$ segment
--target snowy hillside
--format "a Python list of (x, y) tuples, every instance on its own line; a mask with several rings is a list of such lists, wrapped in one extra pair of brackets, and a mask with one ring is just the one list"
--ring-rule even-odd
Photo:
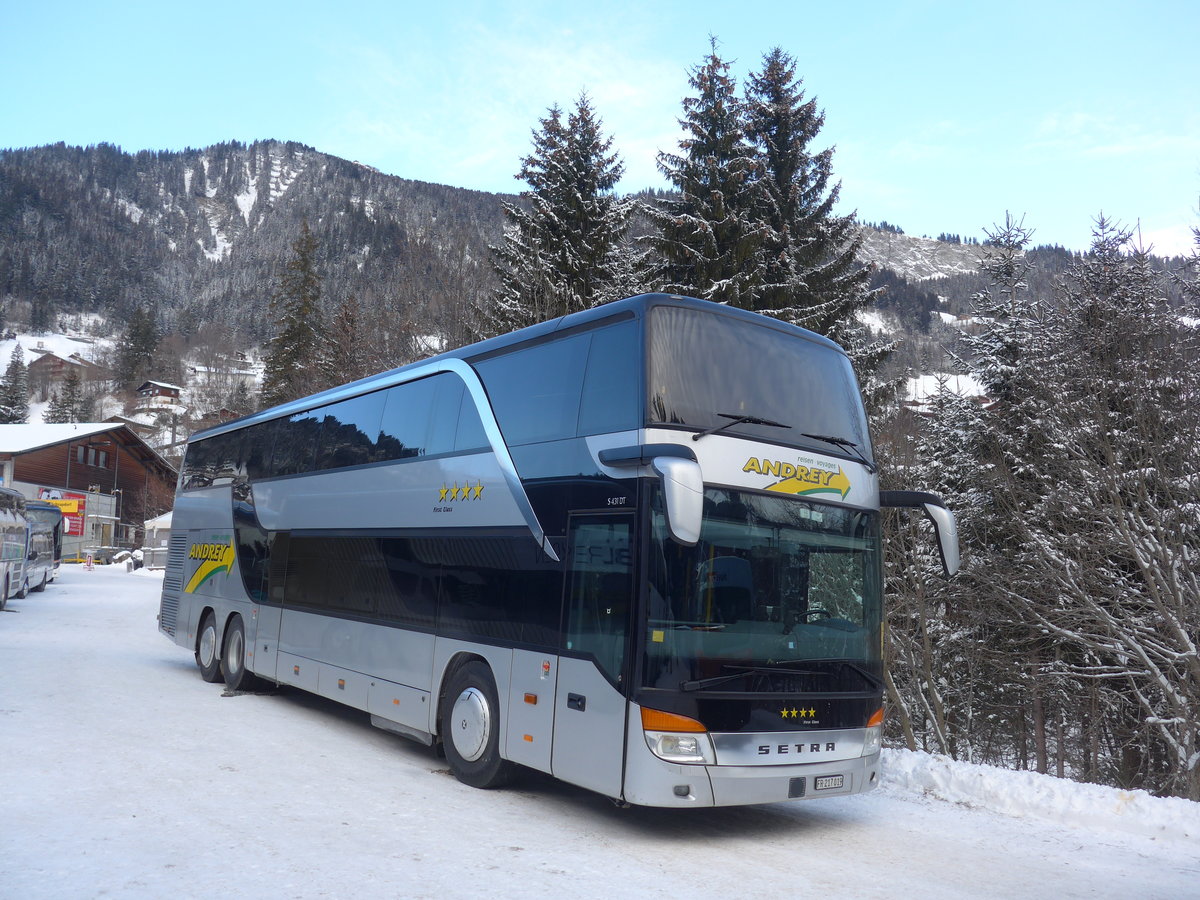
[(306, 898), (515, 897), (641, 898), (651, 895), (722, 898), (811, 894), (823, 898), (1194, 898), (1200, 878), (1200, 804), (888, 750), (882, 788), (868, 794), (756, 807), (694, 810), (619, 809), (600, 796), (530, 773), (510, 789), (483, 792), (459, 784), (432, 750), (371, 727), (365, 715), (296, 691), (230, 695), (199, 678), (191, 654), (158, 633), (155, 620), (162, 578), (113, 567), (66, 567), (58, 582), (0, 612), (0, 739), (4, 746), (0, 895), (25, 900), (239, 896)]
[(977, 272), (980, 249), (977, 245), (957, 244), (866, 227), (863, 231), (864, 242), (858, 258), (863, 262), (894, 271), (910, 281), (921, 281)]

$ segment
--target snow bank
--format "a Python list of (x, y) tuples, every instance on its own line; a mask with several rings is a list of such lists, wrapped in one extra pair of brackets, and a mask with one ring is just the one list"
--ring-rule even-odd
[(886, 792), (924, 796), (1017, 818), (1135, 834), (1147, 838), (1200, 839), (1200, 804), (1179, 798), (1157, 798), (1142, 790), (1128, 791), (1096, 785), (1083, 784), (1033, 772), (1008, 770), (995, 767), (955, 761), (943, 756), (917, 752), (885, 749), (882, 788)]

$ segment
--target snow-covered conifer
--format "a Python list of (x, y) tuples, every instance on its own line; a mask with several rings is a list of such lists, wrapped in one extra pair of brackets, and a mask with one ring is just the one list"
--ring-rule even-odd
[(813, 145), (825, 121), (815, 98), (807, 98), (793, 58), (778, 47), (765, 54), (761, 70), (750, 75), (745, 92), (745, 131), (762, 164), (761, 190), (757, 198), (768, 229), (761, 250), (764, 264), (763, 281), (754, 307), (845, 343), (860, 337), (855, 328), (857, 313), (872, 302), (875, 294), (868, 288), (870, 272), (855, 260), (862, 240), (854, 216), (834, 214), (841, 183), (832, 181), (833, 148), (816, 149)]
[(0, 424), (18, 424), (28, 421), (30, 392), (27, 367), (24, 361), (21, 345), (17, 344), (13, 350), (0, 387)]
[(679, 142), (680, 154), (660, 152), (657, 166), (678, 193), (670, 194), (645, 210), (656, 231), (645, 238), (653, 256), (648, 278), (655, 289), (684, 294), (754, 310), (765, 275), (761, 249), (768, 230), (759, 216), (759, 185), (762, 167), (744, 132), (743, 104), (737, 96), (735, 80), (729, 72), (730, 64), (718, 56), (715, 39), (706, 60), (692, 71), (689, 82), (696, 94), (683, 99), (683, 116), (679, 121), (686, 135)]
[(529, 185), (519, 203), (503, 205), (508, 223), (502, 244), (492, 248), (494, 266), (500, 281), (482, 330), (492, 335), (581, 310), (619, 298), (625, 281), (621, 261), (622, 247), (633, 203), (614, 194), (624, 168), (593, 109), (589, 98), (583, 93), (565, 121), (559, 107), (552, 107), (533, 135), (533, 152), (523, 160), (519, 177)]
[(301, 234), (292, 244), (293, 255), (287, 262), (277, 290), (271, 300), (271, 308), (276, 317), (276, 334), (270, 341), (265, 363), (261, 401), (264, 407), (274, 405), (305, 395), (321, 384), (320, 355), (324, 329), (320, 307), (321, 281), (316, 269), (317, 240), (305, 219), (301, 225)]

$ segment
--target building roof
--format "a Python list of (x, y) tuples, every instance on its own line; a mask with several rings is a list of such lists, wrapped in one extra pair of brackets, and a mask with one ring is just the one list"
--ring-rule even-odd
[(74, 440), (77, 440), (125, 426), (120, 424), (108, 423), (74, 423), (52, 424), (38, 423), (30, 424), (0, 425), (0, 453), (22, 453)]
[(152, 387), (156, 387), (180, 392), (184, 389), (179, 386), (157, 381), (146, 381), (136, 390), (141, 391)]
[(7, 455), (21, 454), (69, 442), (84, 440), (106, 433), (144, 465), (157, 470), (165, 477), (175, 477), (176, 469), (168, 462), (136, 432), (125, 424), (105, 422), (101, 423), (24, 424), (0, 425), (0, 454)]
[(173, 511), (169, 511), (154, 518), (145, 521), (144, 524), (145, 529), (150, 530), (155, 529), (160, 530), (172, 528), (172, 521)]

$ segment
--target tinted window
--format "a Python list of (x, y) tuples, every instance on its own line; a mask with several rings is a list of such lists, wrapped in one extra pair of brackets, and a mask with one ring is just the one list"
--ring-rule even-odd
[[(562, 577), (560, 565), (547, 558), (529, 537), (461, 537), (397, 538), (292, 536), (284, 548), (271, 547), (271, 597), (290, 605), (355, 617), (427, 628), (434, 626), (441, 602), (440, 629), (459, 635), (491, 638), (550, 647), (556, 645)], [(283, 571), (274, 561), (281, 551), (287, 555), (285, 586), (282, 592), (275, 591)]]
[(275, 477), (428, 455), (487, 448), (488, 442), (476, 408), (461, 380), (456, 375), (444, 374), (349, 399), (283, 419), (277, 419), (190, 443), (184, 461), (184, 489), (223, 484), (246, 478), (252, 481)]
[(386, 391), (387, 398), (381, 427), (380, 450), (384, 459), (406, 459), (426, 454), (430, 429), (430, 419), (437, 385), (434, 379), (424, 379), (392, 387)]
[(322, 422), (317, 448), (315, 469), (340, 468), (367, 464), (379, 460), (377, 445), (387, 392), (376, 392), (340, 402), (316, 411)]
[(566, 606), (565, 648), (576, 653), (590, 653), (614, 682), (620, 674), (624, 660), (632, 580), (631, 518), (623, 516), (571, 522), (571, 584)]
[(541, 344), (480, 362), (476, 367), (485, 385), (499, 424), (507, 443), (512, 446), (576, 436), (584, 371), (591, 339), (590, 332), (562, 340)]
[(580, 435), (603, 433), (637, 428), (641, 423), (641, 376), (643, 357), (638, 323), (631, 321), (592, 333), (579, 416), (578, 431)]
[(233, 432), (188, 444), (184, 465), (184, 487), (196, 488), (227, 484), (236, 476), (244, 473), (241, 462), (242, 432)]
[(464, 389), (463, 396), (460, 406), (454, 449), (459, 452), (489, 447), (489, 443), (480, 418), (479, 413), (470, 394)]
[(450, 453), (455, 450), (455, 437), (459, 422), (459, 415), (465, 389), (461, 379), (453, 375), (436, 376), (430, 380), (434, 387), (429, 433), (426, 448), (426, 454)]
[(287, 420), (276, 420), (252, 426), (243, 430), (245, 436), (242, 450), (247, 477), (252, 481), (268, 477), (274, 474), (271, 464), (276, 436), (287, 429)]
[(313, 466), (318, 436), (323, 422), (314, 411), (296, 414), (279, 423), (270, 465), (270, 469), (273, 475), (280, 476), (304, 473), (312, 470)]
[(455, 537), (414, 541), (414, 545), (427, 557), (437, 556), (441, 562), (442, 586), (439, 632), (546, 646), (556, 645), (562, 585), (561, 565), (549, 559), (529, 536), (518, 537)]
[(725, 433), (836, 452), (836, 448), (804, 437), (804, 432), (852, 440), (867, 456), (871, 455), (862, 400), (849, 360), (837, 350), (799, 336), (724, 315), (674, 307), (656, 307), (650, 314), (648, 406), (648, 424), (682, 425), (702, 430), (730, 424), (732, 417), (746, 415), (781, 423), (790, 428), (740, 424), (724, 428)]

